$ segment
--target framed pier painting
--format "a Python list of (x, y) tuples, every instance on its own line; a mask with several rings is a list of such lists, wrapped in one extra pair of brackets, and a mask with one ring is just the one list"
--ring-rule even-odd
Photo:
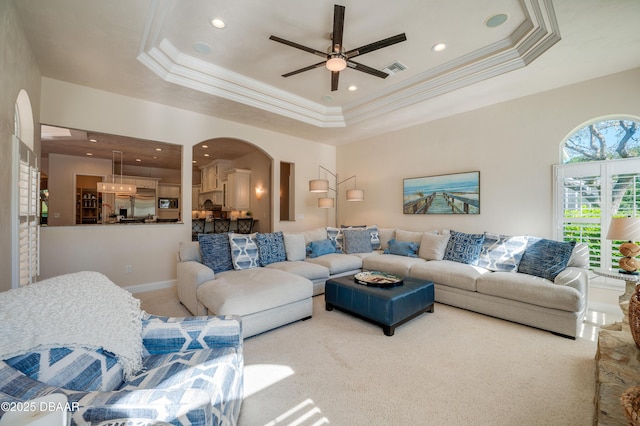
[(403, 214), (480, 214), (480, 171), (413, 178), (403, 179)]

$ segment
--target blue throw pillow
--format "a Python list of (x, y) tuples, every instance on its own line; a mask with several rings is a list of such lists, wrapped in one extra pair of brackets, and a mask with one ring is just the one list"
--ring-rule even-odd
[(560, 272), (565, 269), (570, 258), (575, 245), (575, 241), (569, 242), (561, 242), (533, 237), (529, 237), (529, 242), (518, 267), (518, 272), (540, 277), (548, 280), (553, 281)]
[(216, 273), (222, 272), (234, 269), (231, 255), (229, 239), (227, 234), (198, 234), (198, 239), (203, 260), (203, 263), (210, 268)]
[(334, 253), (338, 252), (335, 246), (335, 243), (328, 239), (324, 240), (320, 240), (311, 242), (307, 247), (307, 252), (309, 257), (313, 258), (328, 254)]
[(410, 257), (417, 257), (417, 253), (419, 248), (418, 244), (414, 242), (404, 241), (396, 241), (395, 239), (391, 239), (388, 243), (388, 248), (384, 250), (384, 254), (391, 254)]
[(472, 265), (477, 265), (479, 256), (483, 247), (484, 239), (484, 234), (469, 234), (451, 230), (450, 233), (450, 237), (445, 250), (444, 259)]
[(257, 233), (256, 237), (259, 255), (260, 265), (265, 266), (275, 262), (287, 261), (283, 235), (284, 234), (280, 231), (273, 233)]

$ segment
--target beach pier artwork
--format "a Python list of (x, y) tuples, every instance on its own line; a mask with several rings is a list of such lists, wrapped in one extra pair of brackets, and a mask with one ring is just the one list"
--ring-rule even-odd
[(404, 179), (403, 186), (403, 214), (480, 214), (480, 175), (479, 171), (470, 172), (442, 175), (413, 178)]

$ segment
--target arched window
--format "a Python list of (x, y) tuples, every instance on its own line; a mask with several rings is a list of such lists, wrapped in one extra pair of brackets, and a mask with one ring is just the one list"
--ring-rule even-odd
[(616, 249), (621, 242), (606, 240), (606, 234), (612, 217), (630, 216), (640, 216), (640, 119), (629, 117), (610, 117), (594, 121), (575, 130), (561, 143), (561, 159), (562, 165), (554, 166), (554, 202), (556, 238), (560, 240), (586, 242), (590, 248), (590, 263), (593, 268), (616, 269), (620, 254)]

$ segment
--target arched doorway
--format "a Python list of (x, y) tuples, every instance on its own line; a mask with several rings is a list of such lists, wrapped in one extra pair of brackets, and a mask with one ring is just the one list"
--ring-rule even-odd
[[(271, 232), (273, 225), (271, 195), (273, 168), (273, 158), (258, 147), (241, 139), (221, 137), (203, 141), (193, 147), (193, 165), (192, 218), (200, 217), (210, 218), (214, 216), (229, 217), (233, 219), (250, 215), (255, 221), (253, 232)], [(240, 174), (241, 190), (234, 186), (235, 176), (229, 177), (233, 174)], [(243, 201), (233, 205), (228, 200), (237, 194)]]

